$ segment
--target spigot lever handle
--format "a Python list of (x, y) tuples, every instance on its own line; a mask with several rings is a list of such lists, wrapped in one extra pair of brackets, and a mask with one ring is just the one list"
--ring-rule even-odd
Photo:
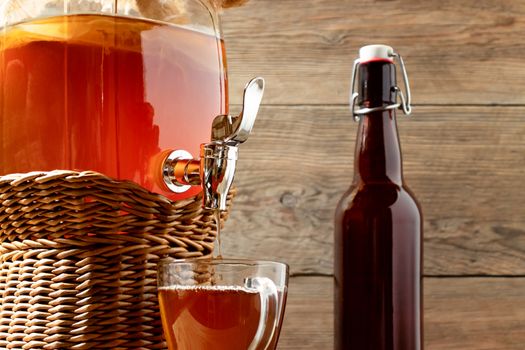
[(247, 140), (253, 128), (262, 100), (264, 92), (265, 82), (263, 78), (258, 77), (251, 80), (245, 87), (243, 99), (243, 107), (238, 117), (222, 115), (215, 118), (212, 129), (212, 141), (219, 141), (231, 146), (237, 146)]

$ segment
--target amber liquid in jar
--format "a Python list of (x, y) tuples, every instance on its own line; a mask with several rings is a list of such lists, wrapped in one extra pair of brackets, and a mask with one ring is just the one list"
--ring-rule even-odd
[[(403, 181), (401, 153), (394, 111), (379, 111), (361, 116), (355, 155), (355, 171), (353, 184), (341, 200), (337, 209), (335, 227), (335, 350), (419, 350), (423, 349), (422, 336), (422, 293), (421, 284), (422, 248), (422, 217), (419, 204)], [(395, 103), (396, 97), (393, 88), (396, 84), (395, 67), (389, 60), (364, 63), (359, 66), (361, 107), (375, 107)]]
[(214, 117), (227, 112), (227, 84), (223, 41), (209, 33), (174, 25), (122, 17), (99, 15), (69, 15), (26, 22), (5, 28), (0, 33), (0, 160), (0, 174), (61, 169), (94, 170), (119, 179), (132, 180), (150, 190), (178, 199), (198, 193), (198, 187), (183, 195), (174, 195), (158, 183), (160, 161), (166, 151), (178, 149), (187, 150), (195, 156), (199, 156), (199, 145), (210, 140), (211, 125)]

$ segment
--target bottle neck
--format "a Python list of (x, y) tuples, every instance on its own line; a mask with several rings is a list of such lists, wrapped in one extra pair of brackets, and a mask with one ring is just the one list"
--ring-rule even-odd
[[(401, 185), (403, 181), (401, 152), (397, 128), (395, 110), (382, 110), (362, 115), (359, 127), (355, 158), (355, 172), (356, 180), (365, 183), (395, 183)], [(391, 105), (395, 103), (397, 97), (395, 88), (396, 84), (395, 66), (387, 61), (375, 61), (359, 65), (359, 93), (360, 99), (359, 104), (361, 108), (371, 108)]]

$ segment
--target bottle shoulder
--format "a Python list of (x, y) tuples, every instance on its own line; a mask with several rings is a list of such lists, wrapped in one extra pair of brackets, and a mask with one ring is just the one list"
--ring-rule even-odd
[(421, 207), (414, 194), (405, 184), (385, 183), (362, 183), (358, 184), (353, 184), (347, 192), (341, 198), (337, 207), (337, 215), (341, 215), (345, 212), (352, 211), (378, 211), (386, 209), (394, 209), (408, 212), (412, 212), (416, 215), (421, 215)]

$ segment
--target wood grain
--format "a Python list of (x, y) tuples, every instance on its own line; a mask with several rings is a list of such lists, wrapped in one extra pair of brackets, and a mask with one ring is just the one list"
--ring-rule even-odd
[[(425, 275), (525, 275), (525, 129), (525, 107), (446, 107), (422, 107), (416, 109), (414, 119), (399, 118), (399, 126), (403, 148), (406, 179), (422, 204), (425, 218)], [(239, 190), (230, 219), (223, 232), (224, 252), (231, 255), (281, 259), (291, 264), (293, 274), (332, 274), (333, 216), (338, 200), (352, 181), (354, 143), (357, 125), (353, 123), (345, 107), (324, 106), (314, 107), (263, 107), (252, 138), (241, 147), (236, 183)]]
[[(426, 278), (425, 283), (425, 350), (522, 350), (525, 343), (525, 308), (519, 307), (525, 303), (525, 278)], [(332, 277), (299, 277), (291, 279), (288, 304), (279, 347), (280, 350), (329, 350), (333, 349), (333, 300)]]
[(268, 81), (266, 104), (347, 104), (351, 69), (359, 47), (366, 44), (383, 43), (391, 45), (404, 56), (409, 71), (415, 104), (525, 104), (525, 59), (525, 44), (521, 39), (525, 34), (525, 2), (493, 0), (429, 0), (394, 0), (390, 1), (368, 0), (252, 0), (246, 6), (224, 12), (223, 20), (224, 34), (229, 55), (232, 101), (239, 103), (243, 86), (253, 75), (263, 75)]
[(430, 277), (425, 279), (425, 326), (426, 350), (523, 350), (525, 341), (525, 276), (525, 95), (525, 45), (517, 39), (525, 36), (525, 2), (492, 0), (278, 0), (252, 0), (244, 7), (225, 12), (223, 24), (229, 62), (231, 101), (240, 104), (242, 88), (251, 77), (259, 75), (267, 79), (265, 103), (253, 136), (241, 149), (236, 183), (239, 191), (230, 220), (223, 232), (224, 252), (229, 255), (278, 259), (289, 262), (294, 276), (291, 281), (288, 309), (279, 349), (324, 350), (333, 348), (332, 283), (333, 215), (338, 200), (352, 180), (353, 153), (356, 130), (347, 110), (350, 74), (359, 46), (371, 43), (390, 44), (405, 57), (416, 107), (414, 119), (400, 119), (400, 133), (402, 141), (406, 179), (422, 203), (425, 216), (425, 274)]

